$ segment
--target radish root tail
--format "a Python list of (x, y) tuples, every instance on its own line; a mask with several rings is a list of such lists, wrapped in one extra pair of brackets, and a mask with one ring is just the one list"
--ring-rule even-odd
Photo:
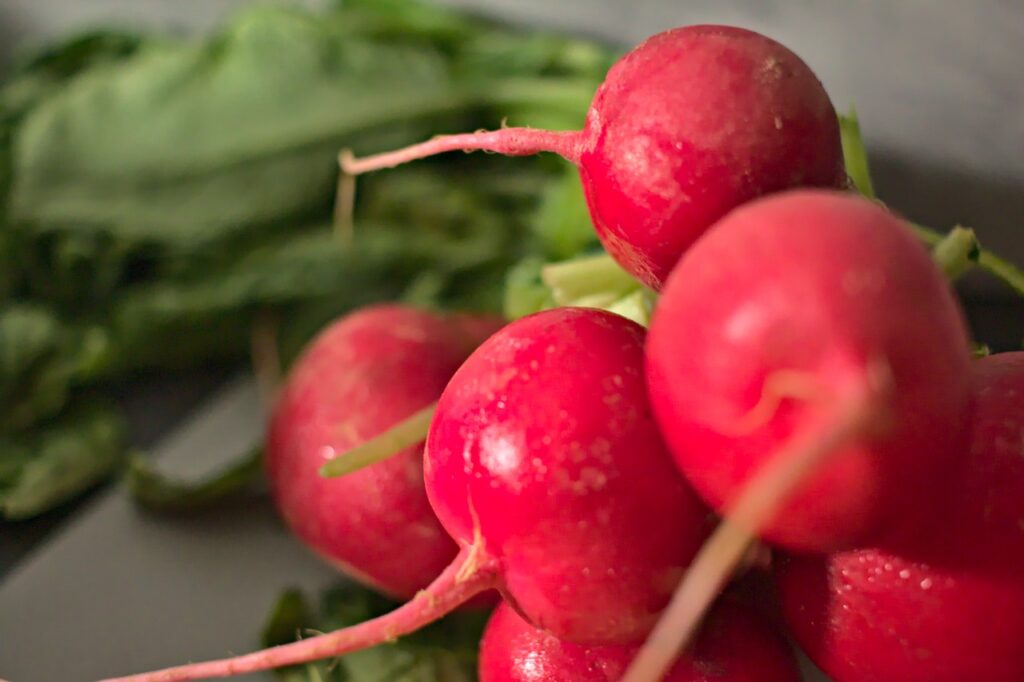
[(887, 396), (893, 383), (886, 362), (869, 365), (867, 386), (849, 399), (836, 405), (835, 418), (826, 430), (794, 441), (759, 470), (728, 510), (718, 528), (696, 556), (666, 609), (624, 676), (621, 682), (648, 682), (661, 679), (678, 655), (693, 639), (703, 616), (746, 556), (760, 530), (811, 471), (833, 454), (857, 439), (874, 434), (888, 423)]
[(576, 131), (551, 131), (521, 127), (504, 127), (498, 130), (440, 136), (401, 149), (357, 159), (343, 156), (339, 159), (343, 175), (354, 176), (369, 172), (393, 167), (419, 159), (451, 151), (487, 151), (512, 156), (532, 155), (541, 152), (554, 152), (575, 163), (579, 161), (579, 147), (580, 133)]

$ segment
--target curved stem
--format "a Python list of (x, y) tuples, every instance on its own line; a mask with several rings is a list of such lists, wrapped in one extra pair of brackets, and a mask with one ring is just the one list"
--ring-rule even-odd
[(578, 163), (580, 131), (552, 131), (522, 127), (512, 127), (497, 130), (439, 136), (427, 141), (400, 149), (357, 159), (341, 159), (342, 171), (350, 175), (356, 175), (380, 169), (389, 168), (415, 160), (445, 152), (462, 150), (467, 152), (477, 150), (493, 152), (511, 156), (531, 155), (541, 152), (554, 152), (574, 163)]
[(102, 682), (173, 682), (239, 675), (343, 655), (383, 643), (412, 632), (446, 615), (475, 595), (495, 586), (497, 579), (496, 562), (480, 555), (473, 546), (463, 550), (432, 584), (420, 592), (408, 602), (390, 613), (341, 630), (235, 657), (174, 667), (156, 671), (109, 679)]
[[(1018, 294), (1024, 297), (1024, 271), (990, 251), (979, 247), (977, 254), (977, 262), (978, 266), (1002, 281)], [(927, 244), (933, 247), (938, 246), (945, 238), (943, 234), (926, 226), (911, 222), (906, 223), (918, 237)]]
[(824, 432), (794, 442), (767, 462), (748, 484), (726, 514), (718, 528), (698, 553), (657, 624), (624, 676), (621, 682), (645, 682), (661, 679), (681, 651), (692, 639), (704, 614), (743, 561), (763, 526), (811, 471), (829, 456), (868, 432), (886, 416), (881, 411), (880, 391), (888, 390), (891, 380), (886, 374), (878, 377), (884, 384), (880, 386), (871, 386), (840, 406), (832, 423)]
[(333, 458), (321, 467), (320, 474), (325, 477), (334, 477), (343, 476), (381, 461), (424, 440), (438, 404), (432, 403), (375, 437)]

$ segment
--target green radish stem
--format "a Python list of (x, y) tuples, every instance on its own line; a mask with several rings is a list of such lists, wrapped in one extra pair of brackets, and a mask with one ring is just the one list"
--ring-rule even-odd
[(339, 456), (333, 458), (321, 467), (320, 474), (325, 477), (343, 476), (383, 460), (406, 448), (410, 447), (425, 440), (432, 419), (436, 409), (436, 403), (432, 403), (411, 415), (386, 431)]
[(604, 307), (607, 310), (627, 318), (646, 328), (649, 324), (653, 311), (656, 295), (648, 289), (639, 289), (625, 296)]
[(551, 289), (554, 302), (559, 305), (571, 305), (586, 297), (596, 294), (610, 295), (612, 300), (622, 297), (641, 285), (605, 252), (600, 254), (546, 265), (541, 269), (541, 279)]
[[(867, 198), (876, 199), (870, 173), (870, 169), (856, 111), (851, 107), (848, 114), (839, 116), (841, 136), (845, 164), (851, 180), (858, 191)], [(989, 251), (976, 246), (976, 263), (981, 268), (1002, 281), (1020, 295), (1024, 297), (1024, 272), (1009, 262)], [(908, 226), (928, 245), (935, 247), (947, 237), (933, 229), (908, 221)], [(954, 232), (965, 228), (954, 228)]]
[(864, 196), (871, 199), (876, 199), (867, 156), (860, 129), (859, 118), (852, 104), (846, 115), (839, 115), (841, 142), (845, 166), (848, 174), (856, 189)]
[(957, 279), (976, 263), (980, 254), (980, 246), (973, 230), (957, 226), (940, 241), (934, 245), (932, 253), (934, 259), (949, 279)]
[(749, 555), (761, 528), (808, 475), (831, 455), (885, 423), (887, 417), (885, 396), (891, 388), (891, 378), (883, 362), (872, 367), (867, 387), (837, 406), (834, 420), (824, 432), (794, 441), (788, 447), (773, 458), (748, 482), (743, 491), (727, 511), (717, 529), (700, 550), (684, 576), (671, 601), (624, 676), (621, 682), (646, 682), (662, 678), (682, 650), (691, 642), (704, 615), (735, 572)]

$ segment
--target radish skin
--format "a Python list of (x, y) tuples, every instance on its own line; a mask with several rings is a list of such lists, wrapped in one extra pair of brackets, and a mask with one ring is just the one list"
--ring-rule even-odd
[(801, 552), (822, 552), (893, 540), (926, 527), (961, 466), (970, 423), (970, 347), (963, 317), (949, 284), (928, 254), (898, 218), (873, 202), (845, 193), (822, 190), (797, 190), (754, 201), (724, 219), (684, 257), (658, 303), (647, 344), (647, 375), (654, 411), (681, 471), (714, 509), (727, 510), (756, 471), (794, 439), (821, 437), (830, 430), (837, 404), (871, 393), (878, 367), (891, 375), (892, 390), (881, 400), (879, 422), (887, 414), (890, 430), (878, 436), (869, 429), (812, 473), (766, 524), (763, 535), (767, 541)]
[(624, 678), (624, 682), (655, 680), (693, 636), (702, 615), (741, 561), (750, 543), (758, 536), (804, 551), (825, 551), (870, 539), (893, 542), (927, 526), (939, 495), (953, 488), (970, 419), (969, 351), (962, 317), (942, 273), (899, 220), (872, 202), (839, 192), (799, 190), (759, 200), (730, 214), (684, 257), (658, 303), (647, 348), (647, 367), (654, 408), (682, 472), (726, 518), (692, 564), (664, 615)]
[(994, 355), (977, 360), (973, 366), (975, 413), (972, 439), (957, 490), (936, 513), (933, 525), (902, 549), (862, 549), (821, 557), (784, 556), (776, 565), (775, 573), (784, 614), (793, 634), (814, 662), (837, 682), (960, 682), (964, 680), (1015, 682), (1024, 679), (1024, 659), (1019, 651), (1024, 635), (1024, 459), (1021, 455), (1024, 430), (1024, 351)]
[[(497, 608), (489, 621), (480, 645), (479, 682), (543, 682), (570, 680), (574, 682), (617, 682), (637, 650), (637, 646), (614, 646), (596, 647), (567, 643), (531, 626), (505, 603)], [(678, 660), (664, 677), (662, 682), (707, 682), (710, 678), (717, 682), (798, 682), (801, 678), (792, 650), (783, 638), (747, 608), (733, 601), (722, 601), (711, 614), (691, 652)]]
[[(377, 305), (351, 313), (325, 328), (310, 344), (292, 368), (272, 410), (267, 438), (266, 467), (274, 503), (296, 536), (323, 558), (358, 580), (396, 599), (407, 599), (429, 584), (454, 557), (458, 549), (436, 519), (427, 499), (422, 480), (422, 437), (406, 442), (396, 456), (343, 479), (326, 480), (317, 473), (325, 459), (361, 443), (437, 399), (452, 374), (475, 347), (504, 323), (498, 318), (438, 314), (400, 305)], [(348, 453), (330, 461), (345, 462)]]

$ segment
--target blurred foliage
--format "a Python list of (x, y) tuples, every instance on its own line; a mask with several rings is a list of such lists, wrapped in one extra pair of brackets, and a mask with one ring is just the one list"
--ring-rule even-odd
[[(0, 84), (0, 437), (5, 439), (4, 485), (11, 489), (32, 470), (24, 462), (45, 456), (51, 434), (67, 434), (65, 419), (107, 421), (111, 410), (72, 410), (127, 373), (200, 366), (211, 361), (239, 362), (246, 359), (254, 320), (269, 313), (278, 321), (281, 353), (287, 361), (325, 321), (361, 304), (399, 298), (426, 306), (500, 310), (505, 270), (524, 257), (564, 257), (593, 243), (574, 170), (551, 156), (512, 160), (489, 155), (449, 155), (359, 178), (352, 234), (340, 232), (331, 225), (339, 149), (367, 153), (410, 143), (440, 132), (512, 124), (564, 128), (581, 127), (590, 98), (616, 54), (598, 45), (564, 36), (522, 32), (444, 9), (405, 0), (347, 0), (319, 13), (292, 6), (255, 6), (244, 10), (211, 36), (188, 38), (103, 31), (76, 36), (19, 62)], [(52, 480), (53, 492), (19, 508), (19, 517), (43, 511), (113, 472), (123, 461), (123, 438), (111, 457), (111, 440), (83, 439), (96, 456), (50, 456), (62, 475), (36, 478), (34, 489)]]

